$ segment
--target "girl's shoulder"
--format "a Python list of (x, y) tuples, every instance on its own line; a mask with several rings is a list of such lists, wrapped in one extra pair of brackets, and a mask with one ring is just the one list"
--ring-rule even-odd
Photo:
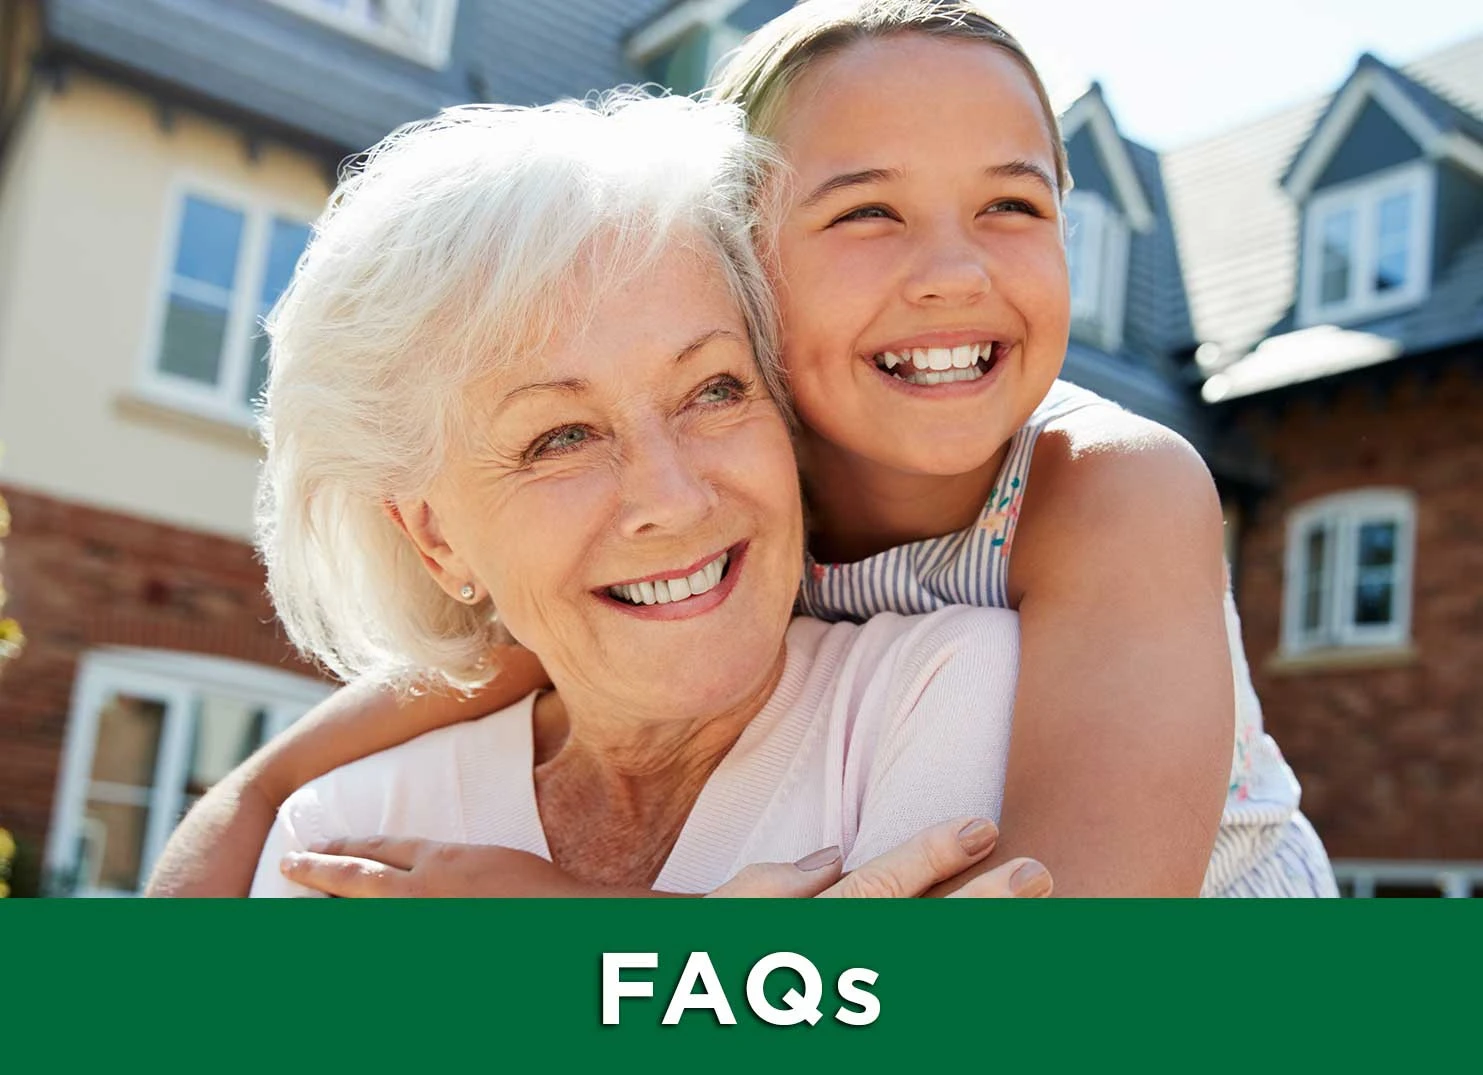
[(1209, 543), (1212, 534), (1218, 548), (1223, 525), (1220, 503), (1211, 474), (1200, 454), (1185, 438), (1169, 428), (1112, 405), (1072, 409), (1048, 422), (1038, 435), (1010, 585), (1017, 599), (1037, 583), (1064, 577), (1067, 560), (1084, 563), (1119, 549), (1124, 564), (1127, 556), (1186, 555)]

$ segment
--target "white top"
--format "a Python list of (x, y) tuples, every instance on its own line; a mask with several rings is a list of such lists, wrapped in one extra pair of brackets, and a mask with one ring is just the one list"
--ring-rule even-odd
[[(786, 665), (778, 688), (708, 779), (655, 883), (656, 890), (687, 893), (709, 892), (753, 862), (792, 861), (829, 845), (841, 846), (848, 870), (898, 845), (929, 825), (961, 816), (1000, 818), (1019, 654), (1018, 616), (1008, 610), (955, 607), (921, 616), (882, 614), (862, 625), (795, 618), (786, 635)], [(282, 854), (330, 837), (380, 834), (503, 846), (551, 857), (537, 808), (533, 775), (533, 695), (497, 713), (435, 731), (336, 770), (296, 791), (283, 805), (265, 845), (251, 891), (252, 896), (320, 895), (284, 879), (277, 868)]]

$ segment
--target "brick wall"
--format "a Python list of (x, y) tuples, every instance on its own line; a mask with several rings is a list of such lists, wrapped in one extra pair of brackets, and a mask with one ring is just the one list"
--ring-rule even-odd
[(11, 597), (6, 611), (20, 621), (27, 637), (26, 649), (0, 679), (0, 827), (10, 828), (22, 846), (16, 894), (34, 893), (62, 755), (72, 683), (80, 655), (99, 645), (128, 645), (228, 657), (312, 675), (312, 671), (297, 660), (275, 620), (264, 588), (264, 573), (245, 543), (61, 501), (14, 487), (0, 487), (12, 512), (12, 533), (5, 543), (5, 581)]
[[(1249, 656), (1268, 725), (1304, 785), (1303, 806), (1335, 858), (1483, 859), (1483, 380), (1475, 369), (1454, 369), (1438, 379), (1403, 378), (1382, 390), (1361, 384), (1316, 401), (1255, 403), (1241, 421), (1272, 463), (1279, 482), (1245, 520), (1240, 545), (1238, 592)], [(1399, 486), (1414, 491), (1417, 509), (1412, 631), (1415, 659), (1399, 668), (1301, 670), (1274, 668), (1280, 638), (1285, 527), (1288, 510), (1314, 497), (1369, 486)]]

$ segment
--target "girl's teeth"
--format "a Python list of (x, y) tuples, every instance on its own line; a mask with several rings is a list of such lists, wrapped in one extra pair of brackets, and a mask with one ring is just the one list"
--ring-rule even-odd
[(977, 345), (966, 345), (957, 347), (952, 350), (952, 367), (959, 369), (967, 369), (977, 361), (979, 349)]
[(609, 588), (609, 594), (634, 605), (665, 604), (684, 600), (707, 592), (719, 584), (729, 560), (729, 554), (723, 554), (687, 577), (674, 579), (622, 585)]

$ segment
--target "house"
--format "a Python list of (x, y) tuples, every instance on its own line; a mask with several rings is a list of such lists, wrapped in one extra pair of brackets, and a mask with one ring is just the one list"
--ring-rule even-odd
[(1191, 365), (1222, 451), (1248, 461), (1244, 477), (1222, 482), (1230, 502), (1237, 584), (1247, 651), (1268, 723), (1305, 787), (1303, 807), (1325, 840), (1345, 887), (1355, 894), (1483, 895), (1483, 519), (1483, 37), (1475, 37), (1401, 69), (1365, 55), (1334, 94), (1166, 155), (1163, 159), (1197, 349)]
[[(135, 893), (181, 812), (228, 768), (326, 693), (330, 685), (298, 660), (275, 625), (249, 541), (258, 452), (249, 406), (264, 376), (259, 320), (283, 286), (342, 162), (398, 125), (463, 100), (533, 103), (639, 80), (694, 91), (721, 55), (790, 0), (175, 0), (0, 0), (0, 489), (14, 514), (4, 576), (29, 643), (0, 688), (0, 825), (18, 837), (17, 892)], [(1094, 84), (1061, 118), (1075, 185), (1066, 202), (1073, 324), (1065, 376), (1183, 433), (1204, 453), (1221, 489), (1248, 654), (1269, 725), (1304, 783), (1304, 802), (1353, 894), (1477, 894), (1483, 881), (1483, 661), (1483, 415), (1478, 366), (1483, 347), (1483, 37), (1398, 69), (1366, 56), (1333, 95), (1163, 155), (1122, 136), (1103, 90)]]
[(284, 286), (343, 161), (398, 126), (460, 101), (536, 103), (653, 78), (700, 82), (714, 56), (788, 4), (761, 0), (566, 0), (561, 5), (492, 0), (0, 0), (0, 438), (5, 450), (0, 486), (15, 522), (6, 546), (7, 613), (23, 622), (29, 644), (7, 671), (0, 699), (0, 823), (21, 845), (13, 886), (17, 892), (136, 893), (181, 812), (235, 763), (328, 692), (329, 684), (296, 658), (275, 622), (250, 545), (258, 449), (250, 405), (266, 373), (259, 321)]

